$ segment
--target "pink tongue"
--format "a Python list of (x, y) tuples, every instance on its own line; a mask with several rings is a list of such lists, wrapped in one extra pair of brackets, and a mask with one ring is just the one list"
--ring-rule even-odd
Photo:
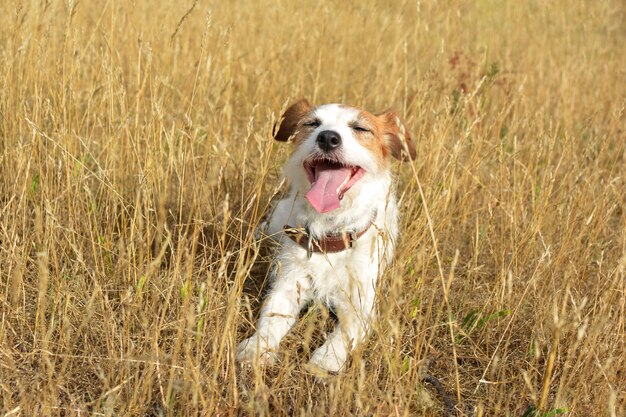
[(315, 180), (305, 197), (316, 210), (321, 213), (325, 213), (336, 209), (340, 207), (340, 201), (338, 191), (339, 188), (351, 172), (351, 168), (337, 168), (336, 166), (328, 164), (318, 164), (315, 169)]

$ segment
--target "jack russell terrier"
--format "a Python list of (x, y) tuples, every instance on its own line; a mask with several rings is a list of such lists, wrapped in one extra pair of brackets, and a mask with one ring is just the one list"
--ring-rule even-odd
[(293, 138), (295, 148), (283, 171), (290, 184), (288, 197), (278, 202), (266, 227), (266, 232), (279, 238), (279, 247), (273, 270), (273, 285), (261, 310), (255, 334), (237, 345), (237, 359), (241, 362), (259, 360), (261, 364), (271, 364), (277, 359), (273, 352), (296, 321), (301, 309), (314, 298), (320, 299), (332, 308), (338, 319), (338, 324), (322, 346), (315, 350), (310, 359), (309, 366), (324, 371), (336, 372), (341, 369), (352, 350), (366, 335), (375, 312), (375, 291), (377, 279), (391, 260), (398, 231), (398, 212), (390, 168), (390, 155), (401, 160), (406, 153), (411, 159), (415, 159), (415, 149), (408, 132), (399, 118), (392, 110), (376, 116), (364, 110), (342, 104), (329, 104), (313, 107), (305, 100), (299, 100), (287, 109), (274, 139), (285, 142)]

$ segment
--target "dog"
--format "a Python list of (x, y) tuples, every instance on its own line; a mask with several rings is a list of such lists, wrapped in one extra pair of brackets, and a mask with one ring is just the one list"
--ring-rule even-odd
[(301, 309), (313, 299), (320, 299), (337, 315), (338, 323), (323, 345), (312, 353), (308, 366), (320, 371), (335, 373), (341, 370), (353, 349), (367, 334), (375, 313), (375, 292), (377, 280), (392, 258), (398, 233), (398, 211), (389, 159), (415, 159), (416, 151), (409, 133), (400, 118), (391, 110), (375, 115), (359, 108), (338, 104), (328, 104), (315, 107), (303, 98), (286, 109), (274, 139), (284, 143), (292, 138), (295, 148), (284, 168), (284, 174), (290, 185), (287, 197), (278, 202), (269, 219), (266, 232), (278, 237), (279, 247), (273, 268), (272, 286), (261, 310), (255, 334), (237, 345), (238, 362), (260, 361), (264, 365), (276, 362), (275, 352), (281, 340), (295, 323)]

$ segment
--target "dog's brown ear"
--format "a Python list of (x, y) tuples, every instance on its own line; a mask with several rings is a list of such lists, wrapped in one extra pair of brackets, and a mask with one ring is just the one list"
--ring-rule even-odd
[(285, 112), (282, 117), (282, 121), (277, 131), (275, 128), (274, 138), (278, 141), (286, 141), (295, 133), (298, 122), (310, 111), (312, 107), (306, 99), (300, 99), (291, 105)]
[(388, 147), (392, 155), (399, 160), (405, 160), (407, 156), (412, 160), (414, 160), (416, 156), (416, 151), (409, 132), (400, 117), (391, 109), (377, 116), (383, 121), (384, 135)]

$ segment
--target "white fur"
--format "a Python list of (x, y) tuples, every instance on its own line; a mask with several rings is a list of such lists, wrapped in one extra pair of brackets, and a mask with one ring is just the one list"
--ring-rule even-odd
[[(301, 309), (312, 299), (319, 299), (331, 306), (337, 314), (338, 324), (322, 346), (315, 350), (310, 359), (311, 364), (328, 371), (339, 371), (355, 346), (366, 336), (374, 314), (376, 281), (391, 259), (398, 230), (398, 212), (388, 164), (382, 166), (370, 152), (358, 143), (349, 125), (358, 115), (357, 110), (333, 104), (319, 107), (313, 111), (321, 123), (297, 148), (285, 166), (284, 175), (291, 182), (288, 197), (278, 202), (271, 216), (267, 232), (278, 236), (279, 248), (273, 271), (273, 285), (261, 311), (255, 334), (238, 345), (237, 357), (239, 361), (248, 361), (259, 358), (263, 364), (275, 361), (273, 352), (295, 322)], [(320, 214), (303, 198), (310, 187), (302, 162), (311, 154), (319, 151), (316, 142), (317, 134), (324, 130), (335, 130), (342, 138), (341, 155), (346, 163), (362, 167), (367, 172), (345, 195), (341, 202), (341, 207), (328, 213)], [(375, 215), (374, 225), (357, 242), (356, 247), (337, 253), (322, 254), (314, 252), (309, 260), (305, 250), (281, 232), (284, 225), (308, 225), (312, 236), (318, 237), (344, 230), (363, 230)]]

